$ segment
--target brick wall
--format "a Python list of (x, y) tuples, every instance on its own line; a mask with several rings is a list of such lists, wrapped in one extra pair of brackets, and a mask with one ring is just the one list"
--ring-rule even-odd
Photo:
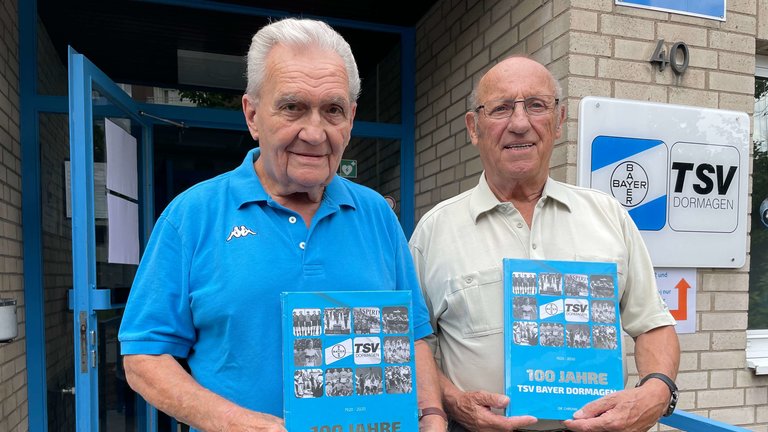
[[(722, 22), (615, 5), (613, 0), (559, 0), (483, 1), (445, 0), (437, 4), (420, 22), (417, 29), (416, 206), (417, 219), (440, 201), (474, 186), (482, 169), (476, 149), (469, 143), (463, 120), (472, 86), (494, 62), (511, 54), (524, 53), (547, 65), (563, 86), (568, 120), (562, 138), (556, 143), (551, 162), (551, 177), (573, 184), (576, 180), (578, 103), (584, 96), (602, 96), (752, 112), (756, 47), (768, 40), (768, 2), (753, 0), (728, 0), (727, 21)], [(682, 391), (679, 406), (685, 410), (756, 431), (768, 432), (768, 377), (758, 377), (745, 366), (746, 327), (748, 304), (748, 265), (739, 270), (698, 269), (697, 333), (681, 335), (682, 355), (679, 380)], [(690, 49), (690, 65), (680, 79), (668, 68), (661, 72), (648, 62), (659, 38), (670, 44), (682, 40)], [(634, 359), (629, 355), (630, 372), (634, 374)]]
[(17, 300), (18, 337), (14, 342), (0, 345), (0, 431), (22, 431), (27, 429), (27, 384), (26, 370), (24, 312), (21, 213), (20, 109), (19, 89), (18, 11), (17, 0), (0, 2), (0, 90), (0, 297)]

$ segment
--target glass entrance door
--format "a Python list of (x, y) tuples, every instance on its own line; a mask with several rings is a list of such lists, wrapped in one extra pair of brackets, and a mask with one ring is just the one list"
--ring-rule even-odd
[(125, 301), (136, 270), (143, 239), (148, 182), (144, 177), (146, 164), (142, 159), (147, 155), (151, 140), (150, 127), (140, 115), (137, 106), (129, 96), (83, 56), (69, 48), (69, 109), (70, 155), (63, 168), (67, 188), (66, 211), (72, 227), (72, 289), (68, 299), (71, 312), (71, 338), (74, 354), (74, 368), (73, 387), (64, 389), (64, 393), (74, 395), (76, 432), (155, 430), (151, 420), (138, 415), (146, 410), (137, 409), (138, 399), (126, 384), (117, 338), (117, 333)]

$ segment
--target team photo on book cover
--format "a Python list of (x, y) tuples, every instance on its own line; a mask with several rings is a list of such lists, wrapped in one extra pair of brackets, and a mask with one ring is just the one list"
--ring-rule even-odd
[(415, 370), (410, 291), (372, 291), (368, 292), (306, 292), (282, 293), (283, 323), (284, 415), (287, 429), (292, 432), (353, 432), (374, 430), (387, 432), (418, 430)]
[(562, 420), (571, 418), (574, 412), (590, 401), (624, 388), (624, 377), (619, 316), (618, 283), (615, 263), (511, 259), (505, 259), (503, 263), (504, 280), (505, 350), (505, 388), (510, 400), (506, 415), (532, 415), (540, 419)]

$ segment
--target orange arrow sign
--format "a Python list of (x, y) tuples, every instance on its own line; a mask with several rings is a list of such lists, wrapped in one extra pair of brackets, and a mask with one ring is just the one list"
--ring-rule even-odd
[(687, 291), (691, 287), (685, 279), (686, 278), (682, 278), (675, 287), (678, 291), (678, 298), (677, 309), (673, 310), (670, 310), (671, 315), (678, 321), (682, 321), (687, 320)]

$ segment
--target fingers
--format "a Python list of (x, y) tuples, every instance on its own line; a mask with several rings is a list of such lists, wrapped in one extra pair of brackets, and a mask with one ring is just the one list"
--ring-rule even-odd
[(506, 408), (509, 402), (509, 397), (505, 395), (481, 391), (476, 392), (469, 392), (465, 394), (473, 401), (473, 403), (480, 406), (501, 409)]
[(490, 408), (503, 409), (509, 404), (509, 398), (505, 395), (487, 392), (479, 391), (477, 392), (467, 392), (463, 394), (459, 401), (458, 412), (454, 413), (455, 420), (462, 424), (467, 430), (478, 432), (507, 432), (536, 423), (537, 419), (531, 416), (526, 416), (508, 417), (494, 413)]

